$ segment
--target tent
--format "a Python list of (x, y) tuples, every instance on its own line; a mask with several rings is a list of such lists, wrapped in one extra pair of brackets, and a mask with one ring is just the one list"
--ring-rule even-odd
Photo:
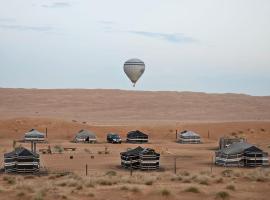
[(125, 140), (129, 143), (147, 143), (148, 141), (148, 135), (138, 130), (134, 131), (130, 131), (127, 135), (127, 140)]
[(23, 147), (18, 147), (20, 148), (17, 148), (13, 151), (9, 153), (4, 154), (4, 166), (5, 172), (9, 172), (26, 173), (31, 173), (39, 171), (40, 165), (40, 163), (39, 154), (33, 152)]
[(95, 133), (88, 131), (82, 129), (82, 130), (79, 131), (76, 135), (74, 141), (77, 143), (81, 142), (84, 143), (96, 143), (96, 137)]
[(187, 130), (183, 131), (177, 134), (177, 140), (179, 143), (188, 144), (196, 144), (201, 143), (201, 140), (200, 135), (192, 131), (188, 131)]
[(137, 148), (129, 150), (125, 152), (120, 153), (121, 159), (121, 166), (125, 168), (129, 168), (145, 170), (155, 170), (159, 168), (159, 164), (160, 154), (155, 152), (153, 149), (147, 148), (143, 148), (139, 146)]
[(25, 133), (24, 138), (24, 140), (29, 142), (32, 141), (39, 142), (43, 142), (45, 139), (45, 134), (38, 131), (34, 129), (31, 129), (29, 132)]
[(268, 154), (257, 147), (251, 144), (244, 142), (236, 142), (234, 143), (233, 143), (227, 147), (216, 151), (215, 156), (215, 163), (216, 165), (225, 166), (252, 167), (263, 166), (268, 165)]

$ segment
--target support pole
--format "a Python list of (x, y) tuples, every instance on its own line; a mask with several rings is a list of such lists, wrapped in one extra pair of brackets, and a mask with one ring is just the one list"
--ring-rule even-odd
[(85, 170), (86, 176), (88, 176), (88, 165), (86, 163)]
[(177, 131), (178, 133), (177, 128), (175, 134), (176, 134), (175, 136), (176, 138), (176, 142), (177, 140)]
[(33, 152), (34, 151), (33, 146), (33, 141), (31, 141), (31, 151)]
[(176, 168), (177, 168), (176, 163), (176, 159), (177, 159), (175, 155), (174, 160), (174, 171), (175, 175), (177, 171)]
[(48, 138), (48, 131), (46, 127), (46, 138)]
[(133, 172), (132, 161), (130, 157), (130, 176), (134, 175), (133, 174)]

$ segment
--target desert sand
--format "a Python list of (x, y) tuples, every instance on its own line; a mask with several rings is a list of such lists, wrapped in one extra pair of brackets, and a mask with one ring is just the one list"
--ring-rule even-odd
[[(77, 147), (76, 151), (49, 155), (41, 153), (41, 165), (50, 171), (49, 175), (42, 177), (0, 174), (0, 199), (140, 199), (201, 199), (269, 199), (270, 191), (270, 168), (249, 169), (217, 167), (213, 165), (214, 150), (217, 146), (219, 137), (227, 135), (234, 135), (245, 136), (249, 142), (255, 144), (270, 154), (270, 96), (258, 97), (241, 94), (213, 94), (186, 92), (147, 92), (112, 90), (70, 90), (6, 89), (2, 88), (0, 92), (0, 162), (3, 163), (3, 154), (12, 150), (13, 140), (20, 140), (27, 131), (34, 128), (42, 132), (48, 129), (48, 144), (38, 144), (38, 149), (59, 145), (63, 147)], [(120, 168), (120, 158), (119, 153), (137, 145), (133, 144), (107, 144), (105, 139), (108, 132), (118, 132), (125, 139), (127, 131), (138, 129), (149, 134), (149, 143), (141, 146), (153, 148), (161, 154), (160, 170), (156, 172), (148, 172), (134, 171), (131, 177), (129, 171)], [(192, 130), (201, 134), (203, 143), (195, 145), (183, 145), (175, 142), (175, 130), (186, 130)], [(70, 142), (80, 129), (92, 130), (97, 134), (98, 144), (75, 144)], [(177, 174), (174, 174), (174, 160), (177, 156)], [(110, 154), (99, 154), (106, 146)], [(85, 167), (87, 163), (89, 171), (88, 176), (85, 175)], [(67, 175), (63, 172), (72, 172)], [(30, 145), (21, 143), (26, 147)], [(73, 159), (69, 159), (72, 154)]]

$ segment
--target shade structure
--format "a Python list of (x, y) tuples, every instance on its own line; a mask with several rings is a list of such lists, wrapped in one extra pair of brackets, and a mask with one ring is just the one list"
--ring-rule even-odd
[(251, 144), (244, 142), (236, 142), (226, 147), (221, 149), (215, 152), (215, 164), (218, 165), (222, 166), (243, 167), (252, 167), (265, 166), (269, 164), (268, 157), (268, 153), (263, 151), (257, 147)]
[(96, 143), (97, 139), (96, 140), (96, 136), (94, 132), (92, 132), (85, 130), (84, 131), (83, 129), (79, 131), (76, 135), (74, 139), (74, 142), (81, 143), (79, 142), (84, 143)]
[(186, 144), (197, 144), (201, 143), (201, 139), (200, 135), (192, 131), (188, 131), (187, 130), (183, 131), (177, 134), (177, 140), (179, 143)]
[(124, 64), (124, 72), (125, 72), (127, 76), (133, 84), (134, 87), (136, 83), (143, 74), (145, 70), (145, 66), (144, 62), (139, 59), (135, 58), (127, 60)]
[(159, 164), (160, 154), (155, 152), (153, 149), (149, 148), (145, 148), (138, 146), (137, 148), (129, 150), (125, 152), (120, 153), (121, 159), (121, 166), (125, 168), (139, 169), (142, 170), (154, 170), (159, 169)]
[(29, 142), (33, 141), (38, 142), (43, 142), (45, 139), (45, 134), (38, 131), (34, 129), (31, 129), (29, 132), (25, 133), (24, 138), (24, 140)]
[(17, 148), (13, 151), (9, 153), (4, 154), (4, 164), (5, 172), (9, 172), (26, 173), (31, 173), (39, 171), (40, 167), (40, 163), (39, 154), (33, 152), (23, 147), (18, 147), (20, 148)]
[(128, 132), (126, 142), (131, 143), (147, 143), (148, 141), (148, 135), (138, 130), (134, 130), (136, 131), (132, 131)]
[(246, 142), (248, 141), (244, 138), (238, 137), (231, 137), (227, 136), (225, 137), (221, 137), (219, 141), (219, 149), (221, 149), (225, 148), (234, 143), (241, 142)]

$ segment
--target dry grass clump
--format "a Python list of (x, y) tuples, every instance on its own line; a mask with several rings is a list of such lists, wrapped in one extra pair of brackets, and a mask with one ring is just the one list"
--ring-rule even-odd
[(122, 186), (121, 185), (120, 190), (127, 191), (130, 189), (126, 186)]
[(116, 176), (117, 174), (117, 172), (113, 171), (110, 171), (106, 172), (106, 175), (109, 176)]
[(151, 180), (149, 180), (145, 182), (145, 185), (153, 185), (153, 181)]
[(162, 189), (161, 191), (161, 195), (164, 196), (170, 196), (171, 194), (171, 192), (167, 189)]
[(102, 180), (99, 180), (96, 182), (100, 185), (105, 186), (109, 186), (117, 184), (117, 181), (110, 180), (104, 179), (100, 179)]
[(15, 177), (11, 176), (4, 176), (3, 179), (5, 182), (11, 185), (17, 184), (16, 183), (16, 181)]
[(141, 191), (138, 187), (134, 186), (136, 187), (131, 188), (131, 192), (135, 193), (139, 193)]
[(20, 198), (25, 196), (26, 194), (22, 191), (19, 192), (15, 195)]
[(197, 187), (191, 186), (192, 187), (188, 187), (188, 188), (184, 190), (185, 192), (196, 193), (200, 193), (199, 189)]
[(270, 171), (267, 170), (269, 169), (264, 170), (259, 169), (255, 170), (251, 173), (249, 173), (244, 176), (247, 180), (252, 181), (262, 182), (266, 182), (270, 181)]
[(214, 183), (219, 183), (217, 184), (222, 183), (224, 182), (224, 179), (221, 177), (217, 178), (214, 180)]
[(226, 189), (233, 191), (235, 191), (235, 186), (233, 185), (228, 185), (227, 184)]
[(221, 173), (223, 177), (232, 177), (234, 173), (234, 171), (230, 169), (225, 169), (227, 170), (223, 170)]
[(182, 181), (184, 179), (180, 176), (174, 176), (176, 177), (172, 177), (171, 180), (172, 181)]
[(194, 179), (194, 181), (200, 184), (205, 185), (209, 185), (209, 180), (208, 176), (202, 175), (204, 176), (196, 176)]
[(47, 190), (45, 189), (43, 189), (37, 192), (36, 193), (34, 197), (34, 200), (43, 200), (46, 195)]
[(65, 150), (64, 149), (61, 145), (55, 145), (53, 148), (54, 152), (61, 153)]
[(31, 193), (33, 193), (34, 192), (33, 185), (31, 185), (28, 183), (23, 183), (21, 184), (17, 184), (16, 186), (16, 190), (20, 190), (25, 191)]
[(184, 176), (189, 176), (191, 174), (187, 171), (183, 171), (179, 173), (181, 174), (179, 175)]
[(228, 193), (224, 191), (219, 191), (221, 192), (216, 193), (216, 198), (219, 199), (226, 200), (224, 199), (229, 199), (230, 197), (229, 193)]

